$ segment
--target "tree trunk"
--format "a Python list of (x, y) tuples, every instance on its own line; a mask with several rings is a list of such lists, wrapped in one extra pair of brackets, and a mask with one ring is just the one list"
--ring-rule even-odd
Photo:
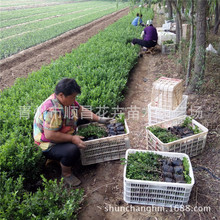
[(177, 45), (179, 45), (182, 39), (182, 24), (181, 13), (179, 9), (178, 8), (178, 0), (177, 3), (173, 0), (172, 3), (172, 4), (176, 11), (176, 41)]
[(171, 20), (173, 18), (172, 5), (170, 0), (167, 0), (168, 16), (168, 20)]
[(220, 6), (218, 0), (216, 0), (215, 15), (215, 23), (214, 30), (214, 34), (217, 34), (218, 33), (218, 29), (220, 24), (219, 13), (220, 15)]
[(189, 80), (189, 78), (191, 74), (192, 63), (193, 53), (193, 48), (194, 32), (194, 0), (191, 0), (191, 8), (190, 12), (191, 22), (191, 26), (190, 41), (189, 51), (188, 58), (188, 65), (187, 69), (186, 82), (186, 86), (188, 86)]
[(215, 25), (214, 30), (214, 34), (217, 34), (218, 32), (219, 27), (220, 23), (220, 19), (219, 19), (217, 24)]
[(179, 45), (180, 39), (180, 28), (178, 16), (177, 15), (175, 20), (176, 24), (176, 41), (177, 45)]
[(215, 14), (215, 24), (217, 24), (219, 19), (219, 4), (218, 0), (216, 0)]
[(184, 14), (184, 9), (185, 11), (184, 6), (182, 2), (182, 5), (181, 10), (182, 14)]
[(205, 70), (205, 65), (206, 49), (205, 45), (206, 41), (206, 16), (207, 0), (198, 0), (197, 7), (197, 12), (196, 23), (197, 21), (196, 28), (196, 50), (195, 65), (195, 69), (192, 78), (192, 80), (188, 89), (188, 92), (192, 92), (200, 88), (203, 82)]

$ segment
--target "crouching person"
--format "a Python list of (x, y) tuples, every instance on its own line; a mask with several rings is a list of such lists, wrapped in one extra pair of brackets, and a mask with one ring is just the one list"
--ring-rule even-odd
[(153, 26), (152, 21), (153, 20), (148, 20), (145, 28), (143, 34), (143, 39), (136, 39), (136, 38), (132, 40), (132, 45), (133, 45), (137, 44), (143, 47), (150, 48), (156, 46), (158, 38), (158, 36), (156, 28)]
[(81, 89), (74, 79), (64, 78), (56, 84), (55, 92), (42, 103), (38, 108), (34, 118), (33, 133), (34, 138), (35, 142), (42, 150), (44, 156), (48, 159), (55, 160), (59, 161), (61, 166), (62, 172), (62, 177), (64, 178), (64, 182), (71, 186), (77, 186), (82, 182), (72, 173), (71, 169), (73, 165), (80, 157), (80, 153), (79, 149), (82, 149), (86, 147), (85, 143), (83, 140), (84, 137), (76, 135), (74, 133), (77, 127), (77, 123), (81, 117), (82, 111), (86, 115), (90, 115), (89, 120), (98, 122), (103, 124), (107, 124), (111, 120), (110, 118), (100, 117), (80, 105), (76, 100), (77, 95), (81, 93)]

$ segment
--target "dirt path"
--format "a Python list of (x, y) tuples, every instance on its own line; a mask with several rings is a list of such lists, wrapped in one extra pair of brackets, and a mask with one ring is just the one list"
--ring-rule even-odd
[[(189, 204), (187, 207), (191, 210), (198, 206), (202, 210), (207, 208), (210, 211), (174, 211), (168, 208), (161, 209), (150, 206), (145, 206), (133, 205), (132, 207), (124, 202), (123, 197), (123, 166), (120, 161), (109, 161), (111, 162), (102, 163), (86, 167), (82, 167), (77, 171), (77, 175), (82, 179), (82, 188), (85, 189), (85, 202), (79, 214), (79, 220), (85, 220), (89, 219), (94, 220), (137, 220), (175, 220), (179, 219), (186, 220), (190, 219), (195, 220), (217, 219), (220, 214), (218, 209), (220, 204), (219, 197), (219, 181), (214, 178), (208, 173), (204, 171), (195, 170), (194, 175), (196, 182), (191, 193)], [(130, 132), (129, 136), (131, 144), (131, 148), (147, 150), (146, 139), (146, 134), (145, 127), (148, 123), (147, 114), (147, 105), (149, 104), (151, 96), (152, 84), (156, 79), (162, 76), (173, 77), (179, 78), (177, 71), (178, 67), (174, 60), (170, 60), (168, 57), (161, 54), (153, 55), (144, 55), (144, 57), (139, 59), (138, 63), (130, 74), (124, 102), (120, 106), (126, 108), (137, 106), (139, 113), (139, 117), (127, 120)], [(203, 153), (191, 159), (194, 168), (200, 166), (209, 168), (215, 175), (220, 176), (220, 163), (219, 159), (220, 147), (217, 136), (213, 139), (209, 139), (208, 143)], [(198, 102), (198, 97), (194, 96), (190, 96), (188, 106), (190, 106), (197, 101), (200, 106), (207, 106), (207, 103), (203, 105), (203, 99), (199, 98), (201, 102)], [(216, 111), (215, 118), (211, 119), (210, 115), (206, 115), (206, 117), (200, 121), (203, 125), (208, 118), (210, 124), (214, 124), (216, 120)], [(211, 146), (215, 141), (218, 145)], [(128, 119), (128, 111), (125, 111)]]
[[(190, 199), (188, 208), (191, 210), (198, 206), (201, 210), (208, 207), (209, 211), (173, 211), (169, 208), (163, 209), (155, 209), (150, 206), (145, 206), (133, 205), (133, 212), (130, 206), (123, 201), (123, 165), (120, 164), (120, 161), (111, 161), (86, 167), (82, 167), (77, 173), (83, 182), (82, 186), (85, 190), (85, 203), (79, 214), (79, 220), (85, 220), (89, 219), (94, 220), (120, 220), (124, 219), (129, 220), (165, 220), (190, 219), (194, 220), (217, 219), (220, 214), (218, 209), (219, 205), (219, 182), (206, 172), (195, 170), (194, 174), (196, 182), (193, 188)], [(146, 134), (145, 127), (148, 123), (147, 114), (147, 106), (150, 102), (151, 97), (152, 83), (158, 78), (162, 76), (177, 78), (183, 78), (179, 74), (179, 67), (175, 59), (171, 59), (168, 57), (159, 53), (155, 55), (145, 55), (141, 58), (139, 58), (138, 63), (131, 72), (128, 82), (127, 89), (125, 95), (125, 100), (121, 103), (121, 107), (128, 108), (136, 106), (139, 113), (134, 119), (128, 119), (128, 124), (130, 131), (130, 136), (131, 148), (137, 149), (147, 149), (146, 140)], [(210, 146), (212, 142), (218, 143), (216, 135), (215, 139), (209, 141), (202, 155), (192, 158), (193, 167), (202, 166), (207, 167), (213, 171), (217, 176), (220, 176), (220, 163), (218, 157), (220, 150), (220, 145)], [(190, 95), (189, 98), (188, 108), (196, 102), (206, 111), (206, 107), (212, 103), (218, 104), (214, 100), (208, 103), (204, 103), (204, 100), (195, 95)], [(206, 112), (207, 114), (205, 118), (200, 121), (203, 123), (208, 119), (210, 124), (214, 124), (216, 119), (211, 120), (210, 113)], [(163, 21), (156, 17), (157, 25), (160, 26)], [(128, 118), (128, 111), (126, 111), (126, 118)], [(217, 116), (218, 109), (214, 114)]]
[(128, 8), (119, 11), (103, 17), (92, 22), (68, 32), (58, 37), (53, 39), (46, 42), (30, 48), (10, 57), (0, 61), (0, 90), (13, 85), (16, 78), (21, 77), (27, 77), (30, 72), (38, 70), (44, 65), (48, 65), (51, 61), (63, 56), (67, 53), (70, 53), (74, 48), (78, 47), (81, 43), (85, 43), (89, 38), (97, 34), (101, 30), (105, 29), (105, 28), (119, 19), (125, 15), (129, 12)]

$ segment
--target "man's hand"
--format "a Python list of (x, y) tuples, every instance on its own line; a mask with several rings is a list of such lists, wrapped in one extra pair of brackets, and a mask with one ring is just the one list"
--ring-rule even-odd
[(99, 117), (99, 121), (98, 122), (102, 124), (108, 124), (112, 119), (113, 118)]
[(83, 136), (73, 135), (72, 138), (72, 143), (77, 145), (78, 147), (82, 149), (86, 147), (86, 145), (84, 141), (81, 140), (85, 138)]

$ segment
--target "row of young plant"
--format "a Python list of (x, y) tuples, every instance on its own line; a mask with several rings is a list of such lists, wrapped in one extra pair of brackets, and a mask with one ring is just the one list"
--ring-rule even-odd
[(84, 2), (69, 4), (60, 5), (35, 8), (33, 9), (24, 9), (16, 10), (16, 12), (9, 11), (1, 12), (0, 24), (0, 28), (7, 27), (11, 26), (28, 22), (35, 21), (41, 19), (47, 18), (52, 16), (63, 15), (70, 13), (74, 13), (83, 10), (91, 8), (94, 8), (98, 6), (102, 6), (105, 4), (101, 2), (91, 1), (87, 2)]
[[(17, 34), (5, 38), (0, 41), (0, 59), (5, 58), (20, 51), (43, 42), (60, 35), (70, 30), (88, 23), (103, 16), (124, 8), (126, 6), (121, 3), (117, 9), (114, 5), (108, 7), (107, 9), (104, 5), (102, 9), (93, 10), (89, 13), (86, 11), (82, 12), (75, 17), (76, 15), (72, 14), (72, 19), (70, 14), (66, 16), (70, 18), (65, 20), (65, 17), (59, 17), (55, 19), (51, 19), (40, 22), (39, 20), (39, 24), (42, 23), (48, 24), (44, 28), (44, 25), (36, 30), (35, 26), (38, 24), (37, 23), (26, 25), (32, 27), (32, 29), (22, 32), (23, 33), (16, 32)], [(2, 34), (8, 32), (12, 33), (14, 28), (13, 29), (9, 29), (2, 32)], [(63, 21), (58, 22), (56, 21), (60, 19), (64, 19)], [(15, 27), (15, 29), (19, 28), (21, 27)]]
[(111, 6), (113, 5), (107, 7), (104, 5), (100, 6), (97, 6), (92, 8), (88, 8), (88, 10), (82, 10), (75, 13), (67, 14), (62, 15), (64, 16), (58, 16), (48, 17), (48, 19), (40, 19), (40, 20), (19, 25), (20, 26), (15, 26), (11, 28), (3, 29), (0, 34), (0, 39), (4, 40), (4, 38), (10, 38), (14, 36), (14, 35), (18, 35), (22, 34), (26, 32), (37, 32), (39, 28), (40, 29), (44, 29), (49, 27), (55, 25), (55, 27), (60, 24), (65, 25), (66, 22), (70, 21), (74, 23), (75, 21), (76, 20), (89, 15), (99, 13), (104, 10), (110, 9), (115, 6)]
[[(1, 7), (9, 7), (20, 6), (24, 6), (24, 2), (26, 7), (26, 5), (29, 5), (43, 4), (48, 3), (46, 4), (52, 3), (50, 4), (58, 3), (62, 3), (69, 2), (69, 0), (45, 0), (40, 2), (36, 2), (36, 0), (29, 0), (25, 2), (24, 1), (20, 1), (6, 0), (1, 0), (0, 8)], [(77, 1), (79, 0), (71, 0), (72, 2)]]
[[(43, 5), (42, 2), (36, 5), (35, 3), (35, 7), (27, 8), (24, 7), (27, 5), (27, 2), (23, 3), (22, 7), (18, 8), (15, 12), (11, 10), (5, 10), (1, 12), (2, 17), (1, 15), (0, 21), (4, 21), (13, 19), (17, 19), (33, 15), (34, 16), (38, 14), (45, 13), (48, 11), (50, 13), (51, 11), (55, 11), (56, 12), (60, 9), (61, 11), (65, 10), (68, 6), (71, 8), (75, 5), (76, 9), (79, 5), (86, 5), (90, 6), (91, 3), (87, 2), (81, 2), (77, 3), (73, 1), (72, 3), (67, 4), (49, 5), (51, 4), (46, 5)], [(13, 7), (14, 6), (13, 4), (11, 5)], [(10, 6), (6, 6), (9, 7), (11, 7)], [(45, 7), (40, 7), (43, 6)], [(65, 3), (64, 1), (63, 3)]]
[[(91, 105), (94, 107), (102, 106), (115, 107), (123, 98), (122, 92), (125, 88), (129, 72), (136, 62), (139, 47), (133, 47), (129, 44), (132, 37), (139, 37), (142, 27), (135, 27), (130, 24), (136, 13), (135, 12), (123, 18), (99, 33), (77, 49), (53, 62), (49, 66), (44, 66), (38, 71), (31, 74), (26, 78), (21, 78), (16, 81), (14, 86), (0, 93), (0, 103), (1, 107), (0, 112), (0, 159), (1, 183), (0, 187), (1, 197), (0, 196), (1, 209), (0, 214), (3, 219), (25, 219), (33, 217), (39, 219), (70, 219), (69, 217), (65, 218), (65, 215), (70, 215), (74, 219), (74, 212), (77, 208), (80, 200), (82, 198), (81, 191), (75, 192), (75, 195), (68, 194), (60, 188), (56, 188), (55, 182), (44, 180), (45, 184), (43, 189), (31, 194), (25, 190), (29, 184), (33, 184), (39, 181), (44, 161), (41, 152), (33, 143), (32, 133), (33, 131), (32, 126), (34, 114), (34, 110), (54, 91), (54, 87), (61, 78), (66, 77), (72, 77), (76, 79), (82, 90), (82, 93), (78, 100), (82, 105)], [(26, 118), (21, 116), (22, 111), (21, 106), (23, 106), (23, 110), (30, 110)]]

